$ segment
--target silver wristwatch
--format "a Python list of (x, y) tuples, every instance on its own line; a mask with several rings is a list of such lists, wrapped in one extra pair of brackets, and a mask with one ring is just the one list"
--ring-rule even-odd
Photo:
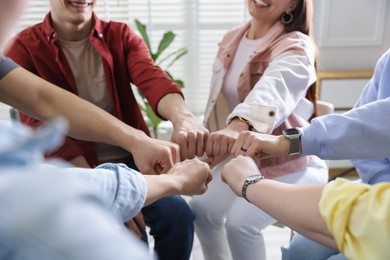
[(289, 128), (291, 129), (287, 129), (283, 130), (283, 135), (290, 140), (290, 146), (289, 155), (301, 154), (301, 136), (302, 134), (300, 130), (296, 128)]
[(264, 179), (265, 179), (265, 177), (261, 175), (252, 175), (246, 179), (242, 188), (242, 194), (243, 198), (244, 198), (249, 202), (251, 202), (247, 199), (246, 192), (249, 185), (254, 184)]

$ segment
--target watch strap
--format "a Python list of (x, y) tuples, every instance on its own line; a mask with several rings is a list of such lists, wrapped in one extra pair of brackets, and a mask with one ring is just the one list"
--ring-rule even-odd
[[(254, 184), (261, 181), (265, 179), (265, 177), (261, 175), (252, 175), (246, 179), (242, 188), (242, 194), (243, 198), (244, 198), (250, 203), (251, 203), (248, 199), (246, 194), (248, 186), (252, 184)], [(254, 177), (259, 177), (250, 181), (249, 179)]]

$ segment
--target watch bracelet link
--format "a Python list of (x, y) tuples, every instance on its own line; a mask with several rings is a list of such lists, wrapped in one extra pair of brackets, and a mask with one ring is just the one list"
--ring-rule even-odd
[[(257, 183), (265, 179), (265, 177), (261, 175), (253, 175), (251, 176), (246, 179), (242, 188), (242, 194), (243, 198), (244, 198), (250, 203), (252, 203), (248, 200), (247, 195), (247, 189), (249, 186), (249, 185)], [(257, 179), (253, 180), (247, 180), (252, 177), (258, 177)]]

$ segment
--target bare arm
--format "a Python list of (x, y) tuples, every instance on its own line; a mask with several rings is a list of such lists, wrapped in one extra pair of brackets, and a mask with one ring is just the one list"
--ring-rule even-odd
[[(288, 226), (294, 230), (316, 241), (331, 247), (337, 248), (336, 244), (332, 236), (328, 230), (325, 222), (320, 215), (319, 204), (324, 186), (322, 185), (294, 185), (286, 184), (270, 180), (263, 180), (255, 184), (250, 185), (247, 190), (247, 197), (249, 201), (282, 223)], [(244, 157), (240, 156), (225, 166), (222, 175), (223, 179), (238, 196), (242, 196), (242, 187), (247, 177), (260, 173), (254, 161), (248, 157)]]
[(158, 105), (158, 111), (161, 116), (172, 122), (174, 128), (174, 132), (172, 136), (172, 141), (176, 143), (180, 146), (181, 160), (194, 158), (196, 156), (201, 156), (204, 154), (205, 146), (205, 141), (208, 135), (208, 130), (198, 123), (195, 118), (186, 105), (183, 98), (180, 94), (175, 93), (173, 94), (168, 94), (161, 99)]
[(177, 160), (179, 151), (175, 145), (166, 142), (150, 139), (145, 133), (127, 125), (104, 111), (86, 101), (79, 98), (73, 94), (55, 86), (52, 84), (43, 80), (22, 68), (16, 68), (0, 81), (0, 101), (10, 105), (31, 116), (40, 120), (45, 121), (51, 118), (61, 116), (65, 117), (68, 121), (70, 126), (69, 135), (77, 139), (88, 141), (105, 143), (121, 147), (133, 154), (137, 165), (142, 173), (160, 173), (163, 171), (167, 172)]

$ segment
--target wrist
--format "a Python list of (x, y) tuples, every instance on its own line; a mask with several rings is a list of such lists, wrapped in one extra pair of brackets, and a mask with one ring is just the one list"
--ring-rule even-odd
[(251, 126), (249, 122), (246, 122), (237, 117), (235, 117), (230, 123), (227, 127), (238, 132), (247, 131), (251, 129)]
[(279, 146), (282, 150), (281, 155), (289, 155), (290, 147), (290, 140), (286, 137), (283, 135), (282, 135), (278, 137), (279, 139)]
[(124, 136), (126, 136), (122, 139), (120, 143), (122, 148), (123, 148), (132, 154), (138, 150), (136, 149), (142, 149), (142, 144), (151, 137), (148, 136), (142, 131), (134, 129), (129, 129), (125, 132)]
[(196, 121), (192, 113), (188, 111), (183, 112), (183, 111), (175, 113), (174, 114), (169, 120), (173, 125), (173, 127), (175, 127), (182, 124), (185, 121)]
[(166, 194), (168, 196), (180, 195), (182, 193), (183, 187), (182, 183), (180, 181), (176, 176), (168, 174), (163, 174), (158, 176), (160, 179), (161, 177), (165, 186)]

